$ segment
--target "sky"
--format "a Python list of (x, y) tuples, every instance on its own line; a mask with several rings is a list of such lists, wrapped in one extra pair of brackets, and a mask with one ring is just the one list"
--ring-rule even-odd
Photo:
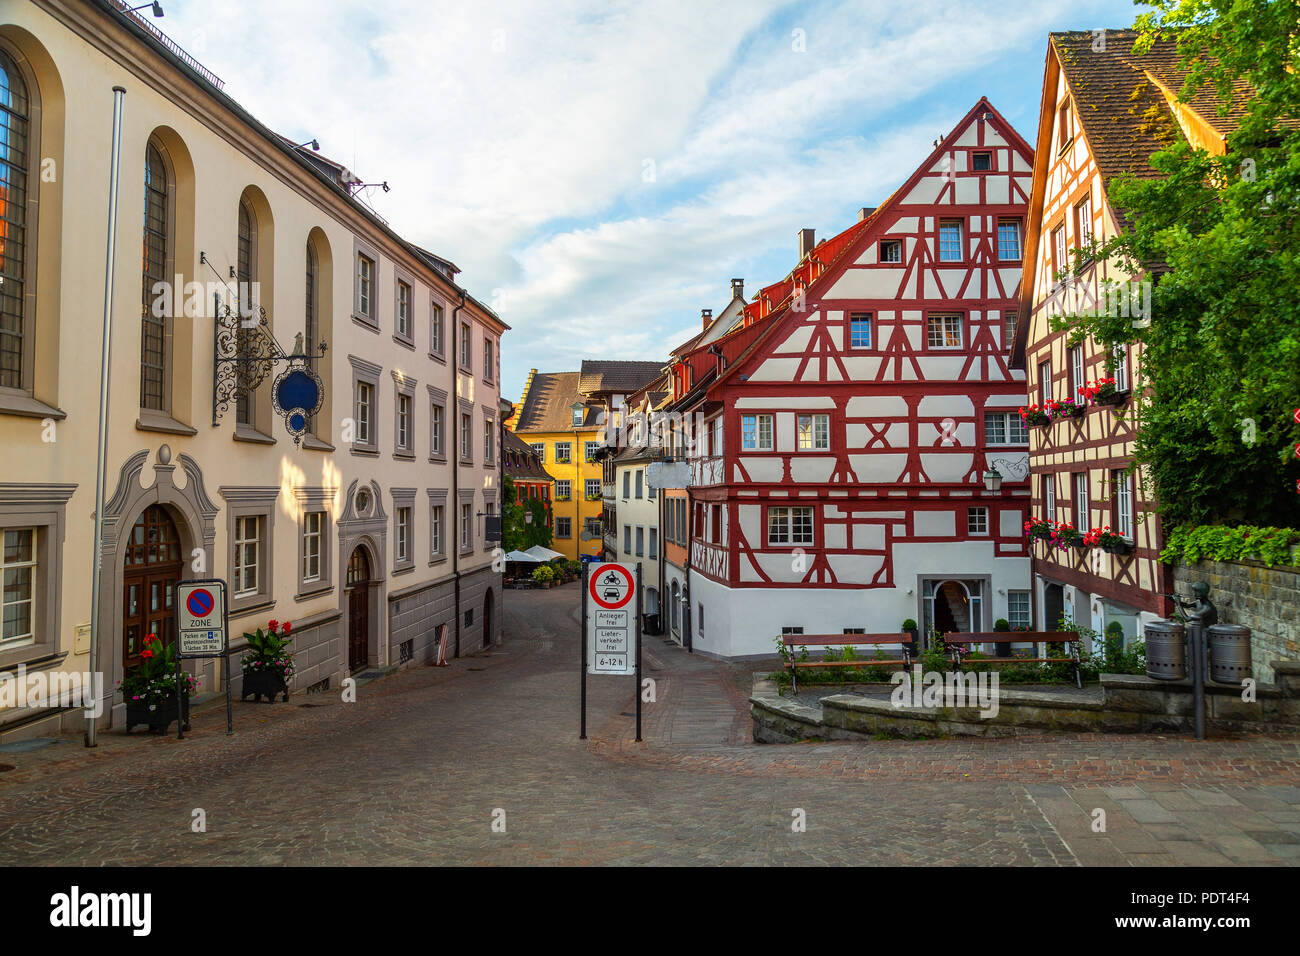
[(319, 140), (322, 154), (345, 164), (367, 183), (387, 181), (391, 191), (368, 189), (364, 197), (401, 235), (459, 265), (459, 282), (512, 326), (502, 343), (503, 397), (517, 401), (528, 372), (576, 370), (583, 358), (657, 359), (700, 329), (700, 309), (726, 307), (732, 277), (744, 278), (747, 296), (787, 274), (797, 259), (797, 230), (810, 226), (823, 239), (852, 225), (860, 207), (879, 205), (925, 158), (939, 139), (985, 94), (1030, 145), (1034, 144), (1048, 31), (1128, 27), (1138, 11), (1131, 0), (777, 2), (773, 0), (613, 2), (606, 0), (222, 0), (164, 0), (165, 17), (153, 22), (225, 81), (225, 90), (263, 123), (294, 140)]

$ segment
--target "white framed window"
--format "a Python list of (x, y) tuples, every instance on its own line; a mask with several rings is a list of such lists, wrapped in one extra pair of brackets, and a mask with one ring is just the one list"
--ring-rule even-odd
[(433, 504), (430, 510), (430, 553), (432, 559), (444, 554), (444, 504)]
[(934, 349), (961, 349), (963, 344), (962, 327), (962, 316), (958, 314), (935, 314), (927, 317), (927, 347)]
[(872, 348), (872, 334), (871, 321), (872, 317), (870, 313), (852, 313), (849, 318), (850, 334), (849, 348)]
[(235, 517), (234, 553), (234, 577), (233, 592), (235, 597), (256, 594), (259, 588), (260, 572), (262, 515), (250, 515)]
[(357, 282), (358, 286), (358, 309), (361, 315), (373, 319), (375, 314), (374, 303), (374, 261), (363, 254), (358, 254)]
[(462, 459), (468, 461), (472, 459), (472, 416), (467, 413), (462, 413), (461, 418), (460, 443), (461, 447), (460, 452)]
[(998, 255), (1000, 260), (1007, 261), (1021, 261), (1020, 220), (1005, 220), (998, 221)]
[(1070, 397), (1076, 401), (1081, 401), (1079, 389), (1085, 386), (1084, 371), (1084, 358), (1082, 345), (1077, 345), (1069, 350), (1070, 370)]
[(473, 524), (472, 505), (469, 503), (462, 503), (460, 515), (460, 538), (462, 551), (472, 549), (473, 533)]
[(404, 506), (396, 508), (395, 523), (395, 562), (399, 565), (408, 563), (410, 559), (411, 508)]
[(571, 442), (555, 442), (555, 463), (560, 464), (566, 464), (571, 462)]
[(399, 449), (409, 449), (411, 445), (411, 396), (399, 393), (397, 400), (397, 444)]
[(1113, 371), (1111, 377), (1115, 378), (1115, 387), (1117, 391), (1128, 391), (1130, 387), (1128, 349), (1127, 345), (1120, 343), (1115, 346), (1112, 355)]
[(1090, 530), (1089, 517), (1088, 476), (1086, 472), (1081, 472), (1074, 475), (1074, 521), (1076, 529), (1081, 533), (1085, 533)]
[(443, 427), (444, 406), (435, 402), (431, 402), (430, 431), (430, 451), (432, 455), (443, 455)]
[(371, 432), (374, 386), (367, 382), (357, 382), (355, 433), (355, 443), (362, 445), (371, 444)]
[(1039, 363), (1038, 368), (1038, 396), (1040, 405), (1046, 405), (1052, 398), (1052, 367), (1050, 361)]
[(303, 519), (302, 554), (302, 581), (306, 583), (319, 581), (321, 577), (321, 564), (322, 538), (325, 515), (323, 511), (305, 512)]
[(1007, 619), (1012, 628), (1023, 627), (1027, 628), (1031, 625), (1030, 608), (1030, 592), (1026, 590), (1008, 590), (1008, 610)]
[(545, 453), (545, 443), (531, 443), (530, 447), (533, 452), (538, 458), (539, 463), (544, 464), (546, 460)]
[(1003, 314), (1003, 322), (1002, 326), (1003, 336), (1003, 346), (1004, 350), (1009, 350), (1013, 347), (1015, 338), (1018, 319), (1018, 314), (1014, 311), (1005, 311)]
[(742, 418), (742, 450), (773, 450), (773, 416), (769, 414), (744, 414)]
[(570, 538), (572, 535), (572, 518), (565, 516), (557, 516), (555, 519), (555, 535), (559, 538)]
[(557, 480), (555, 486), (555, 494), (556, 500), (566, 501), (570, 499), (571, 495), (571, 482), (568, 480)]
[(484, 343), (484, 369), (483, 374), (486, 381), (493, 381), (494, 377), (495, 362), (494, 355), (494, 345), (493, 341), (485, 336)]
[(883, 263), (901, 263), (902, 259), (902, 244), (901, 240), (882, 240), (880, 244), (880, 261)]
[(495, 455), (495, 422), (491, 419), (484, 420), (484, 465), (492, 465)]
[(823, 413), (802, 413), (797, 415), (797, 447), (801, 450), (828, 450), (830, 446), (829, 439), (829, 414)]
[(411, 312), (411, 286), (405, 282), (399, 280), (397, 284), (397, 297), (396, 334), (401, 337), (410, 339), (411, 334), (410, 316)]
[(1066, 249), (1066, 239), (1064, 225), (1056, 227), (1052, 233), (1052, 264), (1054, 273), (1060, 272), (1068, 268), (1068, 259)]
[(976, 535), (983, 536), (989, 534), (988, 521), (988, 508), (984, 506), (970, 506), (967, 512), (967, 531), (969, 535)]
[(1017, 412), (985, 412), (985, 444), (991, 446), (1028, 445), (1028, 430)]
[(1129, 541), (1133, 541), (1133, 513), (1132, 486), (1129, 475), (1122, 469), (1112, 470), (1112, 494), (1114, 501), (1115, 519), (1116, 525), (1115, 532)]
[(591, 462), (599, 450), (601, 444), (597, 441), (586, 441), (584, 444), (584, 451), (585, 461)]
[(1089, 194), (1077, 204), (1075, 208), (1077, 244), (1079, 248), (1086, 249), (1091, 243), (1093, 239), (1093, 231), (1091, 198)]
[(938, 259), (942, 262), (957, 262), (962, 261), (962, 220), (941, 220), (939, 224), (939, 242)]
[(768, 508), (768, 545), (800, 545), (813, 543), (813, 507), (772, 506)]
[(602, 495), (600, 479), (589, 479), (585, 480), (584, 488), (585, 496), (589, 499), (593, 499), (600, 498)]
[(463, 368), (467, 370), (472, 370), (472, 327), (467, 323), (462, 323), (460, 330), (460, 363)]
[(436, 355), (442, 355), (444, 351), (444, 315), (442, 306), (435, 302), (431, 302), (430, 335), (430, 352)]
[(1050, 521), (1056, 521), (1056, 515), (1055, 476), (1052, 474), (1045, 474), (1042, 479), (1044, 483), (1045, 518)]
[(3, 531), (3, 546), (0, 552), (0, 621), (0, 646), (8, 648), (36, 642), (35, 595), (37, 573), (37, 528), (8, 528)]

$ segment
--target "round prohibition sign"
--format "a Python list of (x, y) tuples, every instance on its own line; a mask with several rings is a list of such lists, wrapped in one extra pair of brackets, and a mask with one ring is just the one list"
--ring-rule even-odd
[(588, 587), (590, 596), (598, 607), (608, 610), (616, 610), (625, 606), (633, 598), (634, 588), (632, 577), (626, 569), (617, 565), (600, 565), (598, 573), (590, 575)]
[(196, 618), (204, 618), (211, 614), (215, 605), (215, 600), (211, 592), (205, 589), (197, 589), (190, 593), (186, 600), (186, 606), (191, 615)]

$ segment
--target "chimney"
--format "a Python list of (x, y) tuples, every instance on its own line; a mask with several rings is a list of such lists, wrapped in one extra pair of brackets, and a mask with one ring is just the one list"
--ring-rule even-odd
[(861, 207), (859, 213), (859, 222), (864, 221), (876, 211), (876, 207)]
[(733, 299), (737, 299), (744, 300), (744, 295), (743, 288), (744, 282), (743, 278), (732, 278), (731, 283)]
[(812, 228), (803, 228), (798, 231), (799, 247), (799, 261), (802, 261), (811, 252), (815, 245), (815, 230)]
[(701, 310), (702, 322), (702, 329), (707, 330), (712, 320), (712, 310), (707, 308)]

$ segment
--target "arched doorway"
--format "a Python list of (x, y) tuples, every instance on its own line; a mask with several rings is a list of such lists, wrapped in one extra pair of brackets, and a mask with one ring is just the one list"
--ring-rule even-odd
[(983, 581), (976, 579), (929, 579), (923, 583), (923, 626), (927, 637), (935, 631), (943, 633), (980, 631), (983, 624), (983, 602), (984, 586)]
[(146, 507), (133, 526), (127, 540), (123, 580), (123, 630), (122, 661), (124, 674), (139, 666), (146, 639), (155, 634), (166, 646), (175, 640), (175, 591), (182, 569), (180, 537), (175, 523), (164, 506), (156, 504)]
[(369, 602), (371, 579), (370, 563), (365, 547), (358, 545), (353, 551), (348, 563), (346, 575), (346, 589), (348, 608), (349, 671), (355, 672), (367, 666), (369, 658), (369, 629), (370, 613)]
[(493, 593), (490, 587), (486, 593), (483, 608), (482, 618), (483, 638), (483, 644), (484, 648), (490, 647), (493, 642), (493, 612), (494, 608)]

